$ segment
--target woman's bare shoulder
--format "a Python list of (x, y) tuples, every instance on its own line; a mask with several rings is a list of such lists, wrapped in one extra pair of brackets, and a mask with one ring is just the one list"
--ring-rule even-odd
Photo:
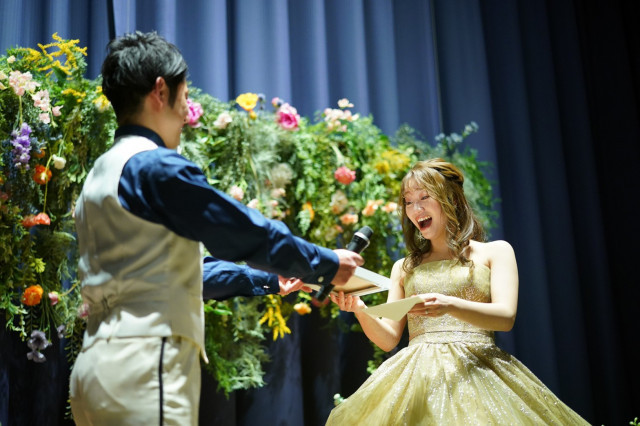
[(470, 249), (470, 259), (475, 262), (490, 266), (492, 262), (496, 257), (513, 256), (513, 248), (507, 241), (501, 240), (496, 240), (488, 242), (481, 242), (473, 240), (469, 243)]

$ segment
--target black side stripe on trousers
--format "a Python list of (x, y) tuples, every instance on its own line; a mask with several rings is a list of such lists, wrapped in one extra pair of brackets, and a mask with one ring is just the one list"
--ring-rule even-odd
[(163, 363), (164, 349), (167, 338), (163, 336), (162, 341), (158, 370), (159, 384), (159, 401), (160, 405), (159, 409), (160, 409), (159, 417), (160, 423), (159, 421), (160, 426), (164, 425), (163, 424), (163, 381), (162, 377), (163, 371)]

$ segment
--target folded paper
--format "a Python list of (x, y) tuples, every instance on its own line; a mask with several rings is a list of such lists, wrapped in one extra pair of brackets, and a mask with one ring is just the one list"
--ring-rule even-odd
[(398, 321), (403, 318), (412, 307), (416, 304), (422, 302), (421, 298), (417, 296), (414, 296), (396, 301), (366, 308), (362, 311), (374, 317), (383, 317)]

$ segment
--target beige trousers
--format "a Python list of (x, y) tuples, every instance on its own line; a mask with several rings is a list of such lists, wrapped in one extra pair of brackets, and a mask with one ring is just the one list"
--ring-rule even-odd
[(80, 353), (74, 365), (70, 381), (70, 398), (73, 417), (77, 425), (197, 425), (201, 384), (199, 350), (192, 341), (178, 337), (143, 337), (139, 338), (114, 338), (95, 341), (94, 345)]

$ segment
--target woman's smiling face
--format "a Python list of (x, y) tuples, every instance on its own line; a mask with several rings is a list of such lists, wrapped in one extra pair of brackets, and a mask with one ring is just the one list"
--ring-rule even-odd
[(442, 239), (446, 239), (446, 218), (443, 213), (440, 203), (429, 195), (427, 191), (419, 187), (416, 181), (410, 182), (404, 193), (404, 202), (406, 215), (419, 230), (424, 238), (432, 241)]

